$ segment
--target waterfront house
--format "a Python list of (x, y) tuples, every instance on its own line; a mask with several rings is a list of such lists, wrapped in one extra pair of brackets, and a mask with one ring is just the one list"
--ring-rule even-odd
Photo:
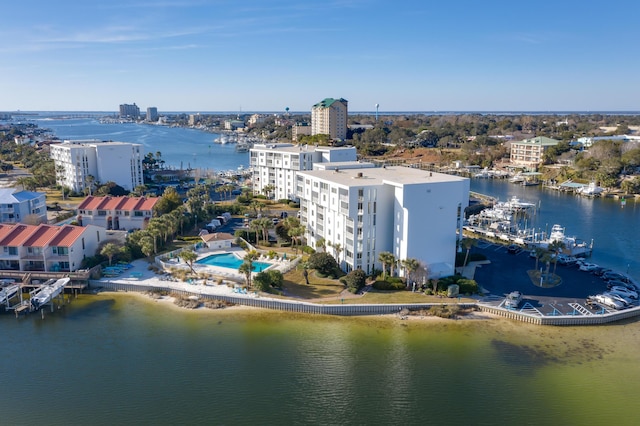
[(297, 172), (297, 194), (300, 199), (300, 222), (306, 228), (305, 237), (308, 245), (314, 248), (321, 239), (327, 243), (327, 251), (334, 255), (343, 270), (363, 269), (368, 275), (375, 269), (379, 271), (383, 267), (378, 257), (381, 252), (391, 252), (399, 261), (411, 258), (419, 260), (426, 269), (429, 277), (451, 276), (454, 272), (457, 243), (461, 235), (465, 209), (468, 205), (470, 179), (405, 167), (363, 168), (340, 168)]
[(44, 193), (27, 191), (19, 191), (14, 188), (2, 188), (0, 191), (0, 222), (5, 223), (16, 223), (20, 222), (34, 224), (42, 223), (47, 221), (46, 200), (46, 196)]
[(69, 225), (59, 226), (54, 226), (43, 224), (37, 226), (21, 224), (0, 224), (0, 269), (21, 271), (72, 272), (80, 268), (83, 259), (95, 255), (100, 243), (106, 239), (106, 232), (104, 228), (93, 226), (82, 227)]
[(90, 225), (100, 226), (110, 230), (123, 230), (144, 229), (153, 215), (153, 209), (160, 198), (134, 197), (114, 197), (108, 196), (104, 197), (92, 196), (87, 196), (80, 204), (77, 209), (78, 213), (77, 218), (78, 223), (83, 226)]

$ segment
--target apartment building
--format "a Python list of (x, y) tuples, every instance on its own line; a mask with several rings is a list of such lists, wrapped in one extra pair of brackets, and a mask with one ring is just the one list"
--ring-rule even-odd
[(119, 107), (119, 116), (122, 118), (131, 118), (136, 119), (140, 117), (140, 110), (138, 106), (134, 103), (135, 104), (120, 104)]
[(347, 127), (348, 101), (342, 98), (338, 99), (330, 98), (326, 98), (312, 107), (312, 124), (311, 135), (325, 134), (329, 135), (331, 139), (345, 140), (347, 135)]
[(149, 107), (147, 108), (146, 117), (146, 121), (152, 122), (156, 122), (157, 121), (159, 117), (157, 107)]
[(90, 184), (87, 180), (87, 176), (92, 176), (94, 181), (104, 183), (111, 181), (130, 191), (136, 187), (143, 184), (142, 161), (144, 154), (142, 145), (133, 143), (91, 140), (66, 140), (62, 143), (50, 145), (50, 155), (55, 163), (57, 184), (71, 189), (76, 192), (82, 192)]
[(19, 191), (14, 188), (2, 188), (0, 191), (0, 222), (5, 223), (10, 223), (29, 222), (30, 224), (47, 223), (46, 196), (44, 193), (27, 191)]
[(520, 141), (511, 142), (510, 160), (512, 164), (528, 167), (537, 167), (543, 160), (544, 152), (551, 147), (556, 145), (560, 142), (557, 140), (545, 137), (534, 137), (536, 138), (527, 139)]
[(92, 226), (84, 227), (68, 225), (60, 226), (54, 226), (43, 224), (37, 226), (21, 224), (0, 224), (0, 270), (62, 272), (73, 272), (80, 268), (83, 258), (95, 255), (100, 243), (106, 239), (106, 232), (104, 228)]
[(417, 259), (427, 268), (429, 277), (449, 276), (454, 273), (457, 242), (461, 235), (465, 209), (468, 205), (469, 193), (469, 179), (404, 167), (376, 167), (343, 169), (303, 171), (298, 172), (296, 191), (301, 203), (301, 223), (306, 229), (307, 244), (314, 248), (318, 240), (323, 239), (333, 246), (338, 245), (342, 249), (339, 254), (329, 246), (326, 250), (337, 255), (341, 268), (346, 271), (357, 269), (370, 273), (374, 267), (378, 270), (383, 269), (378, 257), (381, 252), (392, 252), (397, 259)]
[(309, 135), (311, 135), (311, 126), (306, 122), (296, 122), (292, 127), (292, 139), (294, 142), (299, 140), (300, 136)]
[(160, 198), (132, 197), (105, 197), (89, 196), (84, 199), (77, 208), (78, 213), (77, 218), (78, 223), (83, 226), (90, 225), (103, 227), (109, 230), (121, 230), (144, 229), (153, 215), (153, 209)]
[(335, 147), (300, 145), (295, 145), (288, 143), (274, 143), (272, 144), (256, 144), (250, 151), (250, 165), (253, 171), (252, 179), (254, 194), (263, 194), (265, 188), (269, 185), (275, 188), (271, 195), (276, 199), (297, 199), (296, 192), (296, 172), (303, 170), (312, 170), (315, 163), (344, 162), (356, 160), (356, 147)]

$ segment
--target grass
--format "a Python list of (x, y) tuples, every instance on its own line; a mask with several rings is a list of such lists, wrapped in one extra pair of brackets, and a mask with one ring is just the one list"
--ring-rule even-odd
[[(343, 293), (345, 286), (337, 280), (325, 278), (319, 278), (314, 271), (309, 270), (309, 285), (306, 285), (301, 269), (295, 269), (285, 274), (283, 288), (289, 298), (310, 299), (322, 299), (314, 301), (321, 303), (334, 304), (342, 303), (357, 304), (383, 304), (406, 303), (457, 303), (459, 299), (434, 296), (428, 296), (421, 292), (401, 291), (381, 291), (373, 289), (369, 291), (364, 295), (353, 295), (349, 293)], [(459, 302), (466, 303), (476, 302), (475, 300), (462, 297)]]

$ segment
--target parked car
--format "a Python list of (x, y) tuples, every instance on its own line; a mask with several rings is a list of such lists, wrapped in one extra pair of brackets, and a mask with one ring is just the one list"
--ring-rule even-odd
[(512, 244), (507, 247), (507, 252), (511, 254), (518, 254), (524, 250), (520, 247), (516, 245)]
[(610, 293), (614, 293), (619, 294), (622, 296), (631, 298), (632, 299), (637, 300), (638, 298), (638, 293), (635, 291), (631, 290), (626, 287), (620, 286), (612, 286), (609, 290)]
[(595, 269), (599, 267), (597, 266), (599, 265), (590, 263), (584, 262), (580, 265), (579, 269), (582, 271), (586, 271), (590, 272)]
[(616, 293), (606, 292), (602, 295), (609, 297), (622, 303), (627, 307), (632, 304), (631, 300), (622, 296)]
[(586, 303), (590, 301), (595, 302), (603, 306), (615, 309), (621, 309), (625, 308), (625, 304), (609, 296), (602, 294), (597, 294), (599, 295), (590, 296)]
[(602, 274), (602, 278), (606, 280), (617, 280), (625, 282), (629, 282), (631, 280), (627, 276), (617, 272), (611, 271)]

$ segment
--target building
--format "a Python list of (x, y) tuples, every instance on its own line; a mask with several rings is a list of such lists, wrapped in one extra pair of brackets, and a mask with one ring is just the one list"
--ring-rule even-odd
[(82, 226), (91, 225), (100, 226), (110, 230), (124, 230), (143, 229), (147, 226), (148, 222), (153, 216), (153, 209), (160, 198), (132, 197), (105, 197), (89, 196), (84, 199), (77, 208), (78, 213), (77, 218), (78, 223)]
[(294, 141), (298, 141), (300, 136), (306, 135), (307, 136), (311, 135), (311, 126), (306, 122), (296, 122), (292, 127), (292, 140)]
[(267, 115), (261, 114), (252, 114), (249, 118), (247, 124), (250, 126), (254, 126), (258, 124), (263, 123), (267, 120)]
[(469, 179), (406, 167), (368, 168), (302, 171), (297, 173), (297, 192), (301, 205), (300, 216), (301, 224), (305, 227), (307, 244), (314, 248), (322, 238), (327, 244), (327, 250), (337, 256), (342, 270), (363, 269), (368, 275), (374, 268), (381, 271), (382, 267), (379, 257), (380, 252), (391, 252), (398, 260), (417, 259), (426, 269), (429, 278), (454, 275), (457, 243), (462, 234), (464, 211), (468, 205), (469, 193)]
[(237, 239), (234, 235), (227, 233), (219, 232), (221, 233), (211, 233), (200, 236), (203, 242), (209, 249), (228, 249), (232, 247), (232, 243)]
[(138, 106), (134, 103), (135, 104), (121, 104), (119, 107), (119, 115), (121, 118), (125, 118), (138, 119), (140, 116), (140, 110)]
[(143, 184), (142, 159), (144, 155), (142, 145), (133, 143), (91, 140), (80, 140), (70, 141), (66, 140), (62, 143), (50, 145), (50, 154), (55, 163), (57, 184), (77, 192), (81, 192), (92, 184), (90, 181), (105, 183), (111, 181), (127, 190), (131, 191), (136, 187)]
[(339, 99), (327, 98), (312, 107), (312, 135), (324, 134), (329, 135), (331, 139), (345, 140), (347, 135), (347, 129), (348, 101), (342, 98)]
[(159, 121), (158, 120), (159, 116), (158, 115), (158, 111), (156, 107), (148, 107), (147, 110), (146, 117), (146, 121), (153, 122)]
[(312, 170), (315, 163), (341, 162), (356, 161), (356, 147), (335, 147), (300, 145), (295, 145), (288, 143), (274, 143), (272, 144), (255, 144), (250, 151), (250, 163), (253, 173), (252, 178), (254, 193), (263, 194), (266, 186), (271, 185), (274, 189), (272, 194), (275, 199), (296, 199), (296, 172), (303, 170)]
[(0, 224), (0, 269), (21, 271), (72, 272), (80, 268), (84, 258), (94, 256), (99, 246), (106, 238), (106, 232), (104, 228), (92, 226), (84, 227), (68, 225), (60, 226), (54, 226), (43, 224), (37, 226), (21, 224)]
[(236, 120), (225, 120), (224, 123), (224, 129), (226, 130), (233, 131), (241, 129), (244, 129), (245, 125), (244, 121), (238, 119)]
[(536, 168), (543, 160), (544, 152), (551, 147), (557, 145), (560, 141), (544, 137), (534, 137), (536, 138), (527, 139), (520, 141), (511, 142), (511, 149), (510, 160), (512, 164), (527, 167)]
[(38, 224), (47, 222), (46, 197), (45, 193), (26, 191), (18, 191), (14, 188), (2, 188), (0, 191), (0, 222), (5, 223), (23, 223)]
[(189, 126), (193, 126), (197, 125), (201, 122), (203, 117), (202, 116), (202, 115), (198, 113), (196, 114), (190, 114), (188, 120), (188, 124)]

